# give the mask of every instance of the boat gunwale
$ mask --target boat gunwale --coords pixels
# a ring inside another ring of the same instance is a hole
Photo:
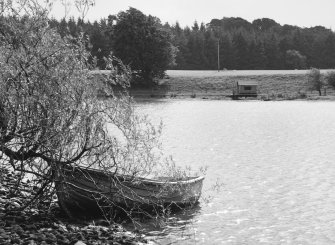
[[[158,180],[141,177],[139,177],[128,175],[114,174],[115,178],[120,179],[122,179],[126,181],[130,179],[132,180],[130,181],[140,181],[144,184],[149,184],[164,185],[168,184],[169,185],[184,185],[196,183],[201,181],[204,180],[205,176],[201,176],[187,177],[189,179],[185,179],[170,181],[168,179],[165,181]],[[108,177],[108,174],[107,174],[102,170],[86,167],[75,167],[72,169],[80,169],[84,171],[93,172],[99,174],[101,174],[107,177]],[[169,178],[171,177],[167,177],[165,178]]]

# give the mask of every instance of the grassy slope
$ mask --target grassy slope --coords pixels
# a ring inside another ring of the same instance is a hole
[[[152,88],[134,87],[130,89],[130,93],[134,98],[166,97],[189,98],[203,98],[224,99],[231,95],[236,81],[258,81],[258,88],[259,98],[266,99],[296,99],[301,98],[305,95],[310,98],[317,97],[318,93],[309,89],[307,82],[307,74],[308,70],[272,70],[228,71],[200,71],[178,70],[167,70],[167,78],[160,80],[158,86]],[[335,92],[332,88],[327,88],[327,95],[333,99],[335,98]],[[323,76],[330,70],[320,70]],[[99,71],[98,73],[104,74],[105,71]],[[328,99],[323,96],[322,99]]]
[[[231,95],[236,82],[237,81],[257,81],[259,85],[258,89],[260,94],[292,94],[307,90],[306,83],[307,78],[306,75],[252,75],[248,76],[216,76],[206,77],[208,76],[200,77],[184,77],[186,76],[176,77],[173,76],[163,82],[168,85],[170,92],[180,95],[197,94],[195,95],[206,96]]]
[[[275,99],[279,98],[288,99],[292,99],[301,98],[301,94],[305,94],[308,96],[315,96],[319,94],[315,91],[309,91],[307,84],[307,71],[300,71],[295,70],[291,71],[223,71],[219,72],[215,71],[167,71],[167,78],[163,79],[159,82],[160,85],[150,89],[138,88],[131,90],[131,94],[135,97],[154,97],[201,98],[223,99],[232,94],[232,90],[234,87],[236,81],[257,81],[259,85],[259,98],[264,98]],[[333,89],[328,89],[327,94],[335,94]],[[326,70],[321,72],[325,74]]]
[[[183,98],[187,97],[208,98],[224,98],[229,95],[231,95],[236,81],[257,81],[259,85],[259,91],[260,97],[273,99],[277,98],[290,99],[300,98],[302,93],[308,96],[315,96],[319,93],[315,91],[309,91],[307,83],[307,71],[295,70],[290,71],[223,71],[219,72],[215,71],[167,71],[168,78],[164,79],[160,81],[160,86],[150,89],[136,89],[131,92],[134,97],[148,96],[159,97],[179,97]],[[327,89],[327,95],[335,95],[334,89]],[[324,70],[321,74],[325,74],[328,70]]]

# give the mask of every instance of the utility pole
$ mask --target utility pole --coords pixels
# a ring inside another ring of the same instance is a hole
[[[219,42],[220,39],[218,39],[217,48],[217,59],[218,65],[217,63],[218,67],[218,73],[220,70],[220,49],[219,51],[220,47]]]

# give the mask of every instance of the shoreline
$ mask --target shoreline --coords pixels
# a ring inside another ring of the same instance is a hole
[[[110,223],[104,220],[72,220],[63,215],[55,199],[50,203],[46,203],[38,207],[31,207],[24,210],[20,210],[27,202],[27,198],[31,193],[34,194],[34,188],[28,181],[21,184],[18,190],[13,192],[19,174],[0,167],[0,244],[73,244],[77,245],[94,244],[155,244],[147,240],[142,234],[133,233],[128,231],[120,225],[114,222]]]
[[[283,98],[270,99],[252,98],[253,99],[248,98],[244,99],[245,98],[234,100],[229,97],[212,96],[198,97],[192,98],[191,96],[183,95],[171,98],[172,97],[156,96],[153,97],[149,95],[146,96],[133,96],[134,101],[137,102],[152,102],[157,101],[161,102],[176,101],[226,101],[232,101],[241,102],[245,101],[252,102],[258,102],[262,101],[269,102],[295,101],[304,101],[317,102],[326,101],[331,102],[335,101],[335,96],[316,96],[304,98],[287,99]]]

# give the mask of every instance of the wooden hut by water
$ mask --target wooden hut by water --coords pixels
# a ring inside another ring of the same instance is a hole
[[[257,97],[258,85],[259,84],[255,81],[238,81],[237,83],[236,81],[236,85],[233,91],[233,99],[237,99],[241,97]]]

